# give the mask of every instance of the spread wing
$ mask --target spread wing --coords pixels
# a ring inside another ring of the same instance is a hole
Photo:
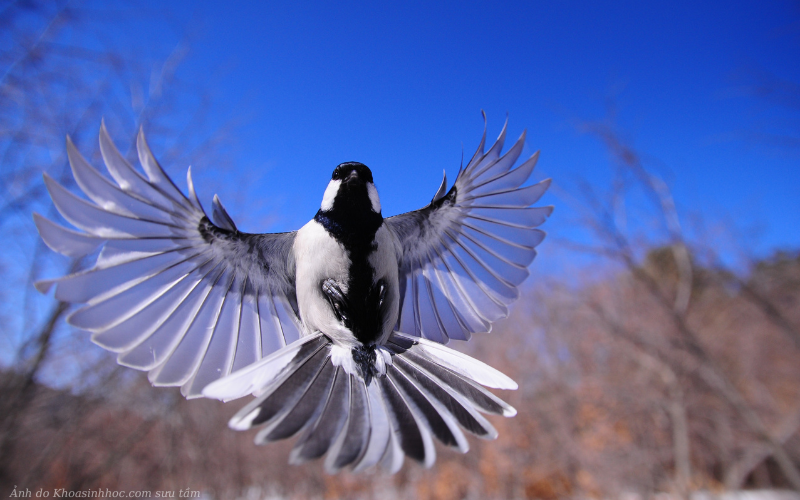
[[[537,228],[552,213],[552,207],[531,207],[544,193],[550,185],[549,179],[533,185],[523,186],[529,178],[538,158],[538,152],[517,167],[513,168],[522,151],[525,138],[524,132],[513,146],[501,157],[506,131],[505,125],[500,135],[488,152],[484,153],[485,131],[478,149],[468,165],[460,170],[452,188],[446,192],[446,176],[431,203],[422,209],[386,219],[387,225],[399,240],[401,311],[396,330],[444,343],[451,339],[468,340],[473,332],[490,332],[492,323],[508,315],[508,307],[518,296],[518,287],[529,274],[528,267],[536,255],[535,247],[543,240],[545,233]]]
[[[250,365],[300,337],[301,328],[297,313],[291,254],[295,233],[249,235],[238,231],[216,195],[213,201],[212,223],[198,201],[188,172],[190,200],[178,189],[155,160],[140,130],[137,143],[138,152],[146,177],[133,168],[116,149],[103,125],[100,134],[101,152],[108,171],[116,184],[89,165],[68,138],[67,150],[74,177],[91,202],[75,196],[45,174],[45,183],[60,214],[81,231],[66,229],[34,213],[40,235],[49,247],[71,257],[87,256],[102,247],[94,267],[78,273],[35,284],[42,293],[56,285],[55,297],[62,301],[86,304],[67,319],[72,325],[93,332],[92,341],[117,355],[119,364],[147,371],[153,385],[180,386],[186,397],[199,397],[205,385],[238,369]]]

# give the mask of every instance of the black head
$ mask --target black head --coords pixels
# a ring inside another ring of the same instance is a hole
[[[330,181],[324,194],[320,208],[315,218],[319,222],[331,233],[338,237],[348,239],[362,236],[370,241],[375,232],[382,223],[381,208],[379,197],[373,182],[372,173],[366,165],[358,162],[346,162],[338,165],[334,170]]]
[[[373,183],[373,179],[371,171],[367,166],[359,162],[346,162],[338,165],[334,170],[332,176],[332,180],[338,180],[350,183],[350,182]]]
[[[340,164],[334,169],[331,180],[325,192],[321,205],[320,210],[327,213],[334,211],[345,217],[352,217],[363,211],[380,214],[381,209],[378,194],[373,182],[372,173],[366,165],[358,162],[346,162]]]

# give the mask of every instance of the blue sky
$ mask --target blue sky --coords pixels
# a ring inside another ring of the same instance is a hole
[[[541,149],[537,178],[552,177],[557,189],[574,193],[577,179],[585,179],[602,191],[608,188],[613,164],[600,140],[579,130],[582,122],[610,119],[609,102],[614,104],[613,122],[623,138],[648,159],[648,166],[668,181],[683,216],[732,223],[756,253],[800,246],[800,93],[761,93],[757,90],[769,82],[800,82],[800,4],[788,2],[466,2],[414,2],[239,2],[236,8],[222,8],[212,1],[187,6],[177,23],[191,36],[191,54],[179,70],[180,77],[207,86],[213,95],[213,117],[220,122],[237,117],[234,168],[223,172],[208,165],[196,172],[198,188],[205,200],[218,191],[243,230],[255,232],[293,230],[305,223],[316,210],[333,167],[341,161],[359,160],[372,167],[386,216],[418,208],[430,201],[445,168],[452,183],[463,153],[470,157],[484,129],[480,109],[487,111],[489,138],[496,137],[508,113],[510,141],[528,129],[528,154]],[[574,214],[556,189],[542,201],[558,208],[546,226],[550,234],[573,234]],[[794,145],[777,144],[784,134],[794,138]]]
[[[597,139],[578,130],[580,122],[609,119],[608,102],[615,103],[614,123],[624,138],[651,160],[650,166],[667,180],[683,213],[734,221],[741,231],[758,236],[753,248],[759,252],[800,246],[800,148],[773,145],[772,134],[800,134],[798,102],[778,105],[754,89],[766,79],[800,83],[800,6],[787,2],[555,2],[350,3],[252,2],[230,10],[208,3],[197,6],[186,24],[200,27],[187,64],[179,71],[214,81],[215,107],[245,119],[237,130],[236,169],[225,173],[224,182],[241,182],[245,192],[223,199],[247,231],[297,229],[314,214],[333,166],[342,161],[359,160],[373,168],[386,216],[418,208],[430,200],[445,168],[452,180],[459,166],[462,149],[468,158],[476,148],[483,126],[480,109],[487,111],[489,136],[495,138],[508,112],[511,139],[527,127],[530,153],[542,149],[537,175],[553,177],[555,185],[570,191],[580,177],[606,190],[611,173],[609,155]],[[557,210],[547,226],[550,233],[572,231],[569,208]],[[543,202],[565,205],[556,192]],[[201,183],[200,190],[210,196],[214,188]]]

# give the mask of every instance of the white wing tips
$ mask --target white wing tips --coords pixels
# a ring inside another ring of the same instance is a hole
[[[392,474],[400,469],[406,455],[426,467],[432,467],[436,458],[434,439],[463,453],[470,449],[464,430],[483,439],[496,439],[497,432],[481,413],[512,417],[517,411],[482,387],[485,380],[495,386],[516,387],[513,381],[486,365],[442,346],[430,347],[425,343],[396,332],[385,345],[376,348],[376,364],[379,357],[383,371],[365,380],[356,364],[344,359],[351,349],[335,346],[322,334],[291,344],[254,366],[245,368],[211,384],[202,391],[204,396],[227,400],[250,393],[257,397],[230,419],[229,428],[236,430],[259,429],[254,442],[263,444],[300,435],[290,455],[290,463],[298,464],[325,456],[325,469],[329,474],[347,468],[357,472],[381,464]]]
[[[472,334],[488,332],[492,323],[508,316],[508,306],[520,297],[518,288],[530,274],[528,269],[536,255],[536,248],[546,233],[537,229],[552,213],[553,207],[534,207],[551,185],[550,178],[531,184],[531,176],[540,156],[539,150],[517,166],[527,135],[524,130],[519,138],[505,153],[501,155],[508,129],[508,117],[497,139],[486,153],[486,114],[482,111],[484,130],[479,146],[469,163],[459,171],[452,189],[448,192],[443,181],[432,200],[433,209],[417,214],[416,218],[400,216],[388,220],[403,242],[401,286],[402,307],[396,330],[444,344],[451,339],[468,340]],[[444,197],[451,197],[447,205],[440,202]]]
[[[51,290],[53,285],[57,283],[58,279],[48,279],[46,280],[41,280],[34,282],[34,286],[36,290],[43,294],[47,294]]]
[[[194,204],[196,208],[205,214],[205,212],[196,193],[192,176],[192,168],[190,165],[187,169],[187,182],[188,190],[190,194],[192,203]]]
[[[543,186],[543,192],[548,190],[550,186],[552,183],[552,178],[546,178],[538,183],[538,184]],[[538,155],[538,151],[536,154]]]
[[[70,257],[82,257],[95,251],[106,240],[65,228],[53,222],[37,213],[33,213],[33,219],[41,238],[48,247],[57,252]]]
[[[518,384],[503,373],[480,361],[441,344],[423,339],[419,339],[422,350],[440,364],[457,373],[484,386],[504,390],[518,390]]]
[[[154,386],[181,386],[181,393],[188,398],[201,397],[205,385],[274,351],[265,342],[298,331],[284,319],[293,320],[294,311],[274,307],[279,299],[270,281],[256,291],[248,277],[236,281],[236,286],[215,288],[217,280],[234,276],[238,256],[205,240],[199,226],[204,214],[188,172],[191,201],[174,184],[155,159],[140,128],[136,148],[144,173],[132,167],[115,146],[103,121],[99,134],[100,151],[110,177],[99,172],[82,156],[69,136],[65,139],[68,159],[75,179],[84,196],[72,192],[44,172],[44,183],[58,212],[78,230],[68,229],[35,213],[33,218],[42,239],[49,248],[71,257],[90,256],[102,248],[93,267],[70,275],[36,282],[35,288],[43,294],[54,288],[56,300],[86,304],[68,316],[67,323],[92,332],[92,342],[117,354],[118,364],[149,372],[148,378]],[[214,209],[224,218],[223,229],[236,227],[217,198]],[[221,399],[240,397],[234,384],[219,395]],[[261,293],[260,306],[268,306],[261,317],[255,302]],[[285,245],[275,250],[283,253]]]
[[[220,400],[226,402],[243,397],[249,394],[258,395],[265,391],[282,375],[285,370],[290,370],[303,363],[327,343],[327,339],[318,333],[304,338],[270,354],[259,361],[241,369],[204,387],[201,394],[205,397]]]
[[[139,160],[151,183],[157,184],[163,174],[163,172],[151,151],[147,142],[142,125],[141,125],[137,134],[137,139],[136,143]]]
[[[237,231],[236,225],[224,207],[218,195],[215,193],[212,203],[212,215],[214,223],[220,227],[233,232]]]
[[[536,150],[527,161],[531,162],[532,163],[534,168],[535,168],[535,166],[538,162],[541,150]],[[520,138],[524,140],[525,132],[525,130]]]
[[[431,201],[432,204],[445,196],[447,192],[447,182],[446,169],[443,172],[443,179],[437,191]]]

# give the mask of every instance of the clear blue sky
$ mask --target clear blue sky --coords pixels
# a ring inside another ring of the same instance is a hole
[[[554,178],[554,185],[570,190],[581,177],[606,190],[611,174],[609,155],[597,139],[576,130],[577,122],[606,119],[609,97],[616,103],[616,126],[670,184],[683,215],[700,215],[711,223],[723,219],[735,222],[740,231],[757,233],[756,252],[800,246],[800,4],[780,1],[754,2],[483,2],[238,2],[236,8],[209,1],[187,9],[181,24],[194,34],[189,61],[179,69],[182,78],[211,83],[216,117],[244,117],[237,131],[236,168],[220,175],[207,167],[195,175],[205,201],[217,190],[244,231],[296,230],[315,213],[333,166],[342,161],[358,160],[372,167],[386,216],[422,207],[434,194],[445,168],[452,182],[461,159],[462,144],[467,158],[475,151],[483,126],[480,109],[487,111],[490,139],[496,137],[508,112],[510,140],[527,127],[529,152],[542,149],[537,176]],[[558,206],[547,226],[549,234],[570,233],[572,219],[564,201],[552,192],[542,202]],[[772,82],[792,84],[781,93],[759,93],[760,85]]]

